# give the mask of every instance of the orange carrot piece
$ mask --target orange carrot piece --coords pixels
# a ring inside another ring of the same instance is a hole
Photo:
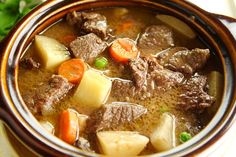
[[[109,50],[111,56],[115,61],[125,63],[130,59],[136,59],[139,54],[139,52],[136,46],[134,41],[128,38],[122,38],[115,40],[111,46]]]
[[[117,33],[119,34],[130,29],[134,26],[134,21],[128,20],[120,24],[117,28]]]
[[[118,42],[121,46],[123,48],[127,51],[131,51],[132,50],[132,46],[134,45],[130,44],[131,43],[127,40],[123,40],[122,39],[118,40]]]
[[[70,144],[73,144],[76,140],[78,136],[79,131],[78,122],[78,117],[75,111],[70,110],[66,110],[62,112],[60,116],[59,127],[59,138],[66,142]]]
[[[64,45],[69,45],[70,43],[71,42],[77,38],[77,36],[73,34],[69,34],[69,35],[64,36],[60,39],[61,43],[66,44]]]
[[[82,77],[84,73],[85,67],[83,61],[82,61],[79,59],[71,59],[67,61],[66,61],[60,65],[58,70],[58,74],[68,79],[68,81],[75,84],[79,83],[82,78]]]

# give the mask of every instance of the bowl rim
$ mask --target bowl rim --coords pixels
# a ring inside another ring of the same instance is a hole
[[[52,9],[54,5],[60,5],[66,3],[61,0],[55,1],[48,1],[39,6],[35,9],[29,14],[11,31],[9,36],[5,39],[4,43],[3,58],[1,65],[1,78],[5,78],[1,80],[1,94],[3,97],[2,103],[6,104],[8,113],[10,109],[11,114],[2,118],[6,121],[10,119],[15,122],[17,118],[19,118],[18,123],[23,129],[31,133],[27,134],[32,138],[38,137],[40,142],[48,146],[52,146],[52,141],[49,142],[47,137],[60,144],[53,147],[56,151],[62,152],[59,150],[63,148],[64,153],[67,154],[76,155],[76,153],[71,152],[77,152],[77,154],[82,155],[92,156],[95,154],[85,153],[68,147],[64,142],[58,141],[58,139],[54,137],[46,135],[44,131],[35,129],[40,125],[35,123],[36,121],[34,117],[30,114],[27,108],[22,107],[22,99],[18,96],[12,94],[15,90],[19,94],[17,87],[17,82],[15,85],[11,83],[13,83],[17,77],[17,67],[16,62],[18,62],[20,57],[23,54],[18,54],[12,53],[12,49],[17,48],[15,42],[20,42],[22,36],[15,36],[20,34],[24,31],[24,27],[34,18],[44,14],[43,10],[50,8],[51,5]],[[229,113],[228,120],[218,128],[217,134],[211,135],[215,139],[212,138],[206,142],[202,145],[194,148],[193,152],[189,150],[182,155],[191,155],[194,153],[198,153],[213,143],[217,141],[229,128],[236,119],[235,112],[236,114],[235,101],[235,89],[234,91],[234,96],[232,96],[232,111]],[[220,26],[222,30],[218,30],[222,37],[223,35],[228,35],[228,42],[232,44],[230,48],[236,52],[236,47],[235,41],[229,31],[215,18],[211,14],[206,12],[192,4],[188,2],[184,1],[180,2],[176,0],[170,0],[169,2],[165,2],[160,0],[160,2],[165,3],[178,3],[178,5],[183,6],[189,9],[190,8],[198,12],[201,12],[201,16],[208,19],[212,22]],[[99,3],[106,2],[106,0],[97,1],[95,0],[88,0],[79,2],[75,1],[67,2],[72,4],[93,3]],[[138,2],[144,4],[143,0],[131,0],[128,2]],[[152,0],[144,2],[152,4],[157,3],[157,1]],[[188,142],[180,146],[185,148],[187,144],[189,146],[189,142]],[[15,62],[14,60],[9,61],[9,57],[13,58],[17,58]],[[166,153],[157,153],[161,156],[166,156]],[[8,65],[13,65],[16,69],[9,68]],[[18,51],[23,52],[23,47],[21,47]],[[26,113],[25,117],[18,113]],[[25,118],[27,117],[33,118],[30,121]],[[15,74],[6,76],[10,72]],[[11,129],[17,131],[13,127],[15,126],[11,126]],[[56,13],[60,12],[62,10],[58,9]],[[118,2],[118,0],[114,0],[113,3]],[[71,150],[67,152],[65,149]],[[53,154],[55,152],[49,152]],[[222,108],[225,110],[227,108]],[[176,155],[175,153],[171,155]],[[24,141],[23,139],[20,140]],[[27,32],[32,33],[33,32]],[[235,66],[234,69],[235,72]],[[235,76],[232,77],[235,78]],[[190,146],[187,147],[190,148]]]

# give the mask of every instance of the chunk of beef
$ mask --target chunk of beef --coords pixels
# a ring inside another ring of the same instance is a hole
[[[24,99],[26,103],[33,113],[41,113],[45,114],[50,113],[53,109],[53,105],[54,105],[59,102],[62,98],[66,96],[66,95],[70,90],[73,86],[72,84],[68,82],[68,80],[63,77],[59,75],[53,75],[47,83],[40,86],[35,92],[32,97],[27,97]]]
[[[66,22],[67,20],[68,24],[74,26],[72,25],[77,25],[80,29],[81,25],[80,27],[82,21],[81,16],[81,14],[80,14],[75,11],[71,12],[66,15]]]
[[[131,75],[133,79],[132,83],[131,81],[130,81],[118,79],[113,80],[112,89],[111,95],[114,97],[124,97],[128,99],[129,97],[133,97],[141,99],[147,99],[145,98],[156,96],[159,92],[167,90],[183,82],[184,76],[182,73],[176,72],[166,69],[158,63],[155,57],[142,57],[138,59],[137,59],[134,65],[131,63],[126,66],[135,66],[133,67],[129,67],[131,70]],[[143,68],[137,68],[137,66],[141,66]],[[137,82],[140,83],[138,87]]]
[[[148,64],[147,84],[147,91],[151,91],[151,92],[153,96],[157,93],[161,91],[169,89],[183,82],[184,76],[182,73],[172,71],[167,69],[160,65],[155,57],[151,57],[151,56],[149,57],[144,57],[144,59]]]
[[[77,141],[76,139],[75,146],[78,147],[80,149],[84,150],[85,151],[94,152],[91,147],[90,142],[86,139],[82,137],[79,137]]]
[[[92,33],[82,36],[79,37],[70,43],[70,47],[72,51],[74,56],[78,58],[82,59],[87,62],[89,62],[93,61],[95,57],[96,57],[102,52],[106,49],[107,45],[106,42],[102,41],[98,36]]]
[[[113,128],[119,125],[130,122],[138,118],[147,112],[147,109],[144,107],[143,106],[131,103],[123,102],[114,102],[111,104],[107,104],[102,107],[93,113],[92,113],[88,122],[88,130],[91,132],[93,132],[111,128]]]
[[[181,83],[182,82],[184,78],[183,74],[178,72],[174,72],[170,70],[164,68],[162,69],[155,70],[149,73],[148,73],[147,77],[148,83],[149,85],[153,85],[148,88],[153,88],[153,91],[156,88],[160,88],[160,87],[165,89],[169,89],[174,86]]]
[[[108,27],[106,17],[100,14],[91,12],[92,13],[88,13],[84,12],[80,13],[72,12],[67,15],[67,21],[72,25],[77,25],[82,33],[86,34],[89,33],[93,33],[97,35],[103,39],[106,38],[107,34],[107,31]]]
[[[181,109],[194,111],[195,112],[202,112],[205,108],[209,107],[213,104],[215,100],[212,96],[208,95],[205,91],[207,87],[207,78],[204,76],[199,75],[195,75],[188,80],[186,82],[183,86],[183,94],[180,95],[180,101],[178,104],[181,108]]]
[[[146,85],[146,77],[148,69],[148,65],[147,62],[146,62],[141,58],[137,58],[139,59],[129,61],[128,66],[132,74],[133,80],[135,84],[138,88],[141,88],[145,83]]]
[[[30,57],[29,58],[25,58],[20,62],[21,66],[22,66],[27,69],[34,69],[32,68],[38,69],[40,67],[40,63],[39,63],[32,59],[34,58]]]
[[[201,49],[197,48],[190,51],[190,50],[183,48],[174,48],[164,52],[157,56],[158,59],[160,63],[161,64],[165,67],[172,70],[181,72],[187,74],[191,75],[199,69],[203,67],[210,56],[210,52],[209,49]]]
[[[113,79],[112,82],[112,87],[110,95],[113,97],[117,98],[120,101],[129,101],[129,100],[130,97],[134,97],[140,95],[142,95],[141,92],[142,94],[141,90],[137,90],[137,89],[134,83],[132,83],[134,82],[130,80],[118,79]],[[142,87],[141,89],[143,89]]]
[[[104,39],[106,37],[107,27],[108,29],[106,17],[100,14],[96,13],[87,13],[83,12],[81,15],[82,19],[84,22],[81,28],[84,32],[89,33],[91,32],[96,34],[102,38]]]
[[[163,69],[163,66],[159,64],[156,58],[152,56],[144,56],[146,57],[142,57],[144,61],[148,63],[148,71],[149,73],[155,70],[162,69]]]
[[[142,51],[151,53],[155,53],[160,50],[165,49],[171,46],[174,46],[174,42],[172,30],[169,28],[165,26],[161,25],[154,25],[147,27],[143,34],[140,37],[138,41],[138,48]]]
[[[174,48],[169,48],[162,51],[156,55],[156,57],[158,61],[158,63],[162,65],[162,66],[166,66],[164,65],[167,64],[172,56],[176,53],[180,51],[188,50],[187,48],[183,47],[172,47]]]
[[[136,87],[141,88],[145,83],[146,87],[149,87],[149,85],[155,83],[157,87],[158,86],[164,86],[169,87],[176,84],[177,83],[181,83],[183,79],[184,76],[180,73],[178,72],[174,72],[170,70],[164,68],[163,66],[159,65],[159,64],[155,57],[150,57],[141,57],[134,61],[132,61],[127,65],[130,67],[131,71],[131,75],[133,76],[133,80],[136,86]]]
[[[116,79],[112,80],[112,88],[111,93],[113,93],[112,95],[119,97],[121,93],[122,95],[124,94],[132,96],[134,96],[135,92],[135,87],[134,83],[130,80],[120,79]]]

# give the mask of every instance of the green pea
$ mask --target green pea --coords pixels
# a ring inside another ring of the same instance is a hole
[[[103,69],[107,66],[108,62],[108,60],[104,57],[98,57],[100,58],[96,58],[94,65],[95,67],[99,69]]]
[[[191,139],[192,138],[191,134],[186,132],[183,132],[181,133],[179,138],[181,143],[183,143]]]

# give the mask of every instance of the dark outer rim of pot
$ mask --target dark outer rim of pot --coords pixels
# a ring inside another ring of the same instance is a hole
[[[215,13],[209,13],[213,15],[218,19],[223,20],[225,20],[230,23],[235,23],[236,21],[236,19],[232,17],[225,15],[223,15]]]
[[[23,51],[32,39],[34,35],[42,31],[50,23],[57,21],[63,13],[63,9],[68,7],[72,10],[79,7],[72,4],[81,4],[80,9],[85,9],[89,7],[97,7],[106,2],[106,5],[120,5],[121,1],[124,4],[137,6],[138,2],[143,7],[149,7],[156,10],[155,5],[168,10],[168,5],[174,8],[178,11],[170,10],[179,18],[190,24],[194,18],[189,18],[190,15],[195,17],[193,27],[206,37],[211,42],[213,41],[213,37],[217,40],[215,45],[212,43],[216,52],[222,52],[218,54],[224,64],[223,65],[225,76],[225,86],[223,104],[225,105],[221,105],[217,114],[205,129],[202,130],[198,135],[188,142],[179,146],[178,147],[167,152],[159,153],[158,156],[173,156],[194,155],[201,152],[219,139],[230,127],[235,120],[235,98],[236,96],[234,86],[236,64],[232,64],[232,58],[236,63],[235,51],[236,53],[235,41],[229,31],[222,25],[220,21],[211,14],[202,10],[189,2],[174,0],[167,1],[163,0],[158,1],[159,4],[154,0],[147,1],[143,0],[129,0],[131,1],[116,0],[109,2],[102,0],[95,3],[92,1],[87,1],[89,5],[83,5],[84,1],[77,2],[74,0],[70,1],[71,5],[65,6],[68,1],[59,0],[57,1],[48,1],[36,8],[22,20],[17,25],[10,33],[4,41],[1,46],[3,46],[2,52],[9,52],[3,54],[1,62],[1,94],[2,98],[0,101],[1,105],[0,114],[1,118],[5,121],[21,141],[25,143],[27,147],[39,153],[44,156],[74,156],[78,155],[91,156],[99,156],[90,153],[86,153],[66,144],[55,137],[46,133],[39,125],[22,100],[20,96],[16,78],[18,78],[18,63],[21,53],[14,53],[17,52],[23,52]],[[41,24],[42,21],[53,15],[53,18],[48,19],[45,23]],[[54,4],[62,8],[60,9],[56,10]],[[188,18],[182,14],[189,14]],[[224,40],[216,37],[224,37]],[[227,51],[234,51],[228,54]],[[40,16],[44,17],[40,20],[39,20]],[[133,4],[133,1],[137,2]]]

